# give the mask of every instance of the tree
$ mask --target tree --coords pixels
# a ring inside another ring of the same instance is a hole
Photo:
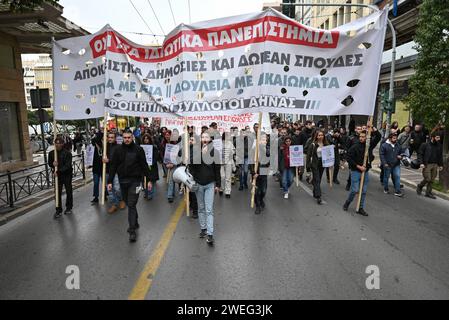
[[[419,8],[419,15],[415,39],[414,39],[417,44],[415,48],[418,52],[418,57],[414,67],[415,73],[411,78],[409,82],[410,93],[407,99],[407,103],[413,114],[414,119],[421,119],[429,128],[433,128],[439,124],[445,125],[444,144],[444,170],[440,174],[440,181],[446,191],[449,189],[449,161],[448,157],[449,135],[449,7],[446,0],[425,0]]]
[[[25,12],[34,10],[34,9],[40,5],[45,2],[47,2],[53,5],[60,1],[58,0],[1,0],[1,3],[4,4],[9,5],[11,11],[14,12]]]
[[[40,125],[37,113],[35,111],[29,110],[27,112],[28,119],[28,123],[32,128],[34,131],[35,135],[38,135],[37,128]]]

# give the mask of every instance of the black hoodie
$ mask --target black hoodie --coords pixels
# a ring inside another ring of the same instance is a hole
[[[108,180],[108,184],[111,184],[116,173],[118,174],[120,183],[125,183],[141,181],[144,175],[147,177],[147,181],[150,181],[150,173],[144,150],[133,142],[128,145],[124,143],[119,146],[117,146],[113,153]]]
[[[215,182],[215,186],[221,188],[221,179],[220,170],[221,166],[219,162],[220,162],[221,157],[218,151],[213,147],[213,143],[211,142],[207,145],[208,150],[207,151],[210,155],[211,159],[218,159],[210,164],[205,164],[203,156],[201,153],[201,163],[196,164],[194,163],[189,165],[189,170],[192,175],[197,183],[203,186]],[[193,154],[193,152],[190,153]]]

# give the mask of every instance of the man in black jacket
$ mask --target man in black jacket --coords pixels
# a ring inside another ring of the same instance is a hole
[[[423,180],[417,187],[417,193],[421,195],[423,187],[426,186],[426,197],[437,199],[432,193],[432,185],[437,176],[439,170],[441,171],[443,168],[443,159],[442,146],[440,142],[440,136],[438,132],[434,132],[431,136],[431,141],[425,144],[422,148],[422,163],[420,167],[423,169]]]
[[[201,134],[201,151],[194,149],[195,154],[193,154],[193,163],[189,165],[189,170],[198,186],[198,189],[195,191],[198,205],[198,214],[201,231],[199,237],[204,238],[207,234],[207,244],[212,245],[214,241],[213,237],[214,225],[213,227],[214,219],[213,205],[214,203],[214,192],[217,192],[221,186],[221,177],[220,172],[221,154],[214,148],[208,131]]]
[[[257,172],[255,170],[255,164],[251,164],[249,168],[253,179],[256,179],[256,186],[255,201],[256,207],[255,214],[260,214],[263,209],[265,209],[265,205],[264,198],[266,193],[267,187],[267,177],[269,172],[270,160],[270,147],[267,141],[267,137],[265,133],[262,133],[259,142],[259,164]]]
[[[117,174],[113,178],[113,186],[112,191],[110,195],[111,203],[112,201],[112,206],[108,209],[108,213],[112,214],[118,210],[118,208],[123,209],[126,207],[125,201],[121,200],[121,196],[119,180]],[[107,136],[107,152],[106,157],[103,157],[103,163],[106,163],[106,181],[109,177],[110,167],[110,161],[113,157],[113,154],[117,147],[119,147],[116,142],[116,134],[110,131]]]
[[[138,215],[136,207],[141,189],[141,183],[143,176],[147,176],[148,186],[147,186],[151,191],[152,185],[150,177],[150,173],[144,150],[139,146],[136,145],[133,140],[133,136],[132,131],[128,130],[123,133],[123,144],[116,148],[113,154],[108,179],[108,190],[112,191],[112,185],[115,174],[118,174],[122,197],[128,207],[128,215],[129,229],[128,227],[129,239],[131,242],[135,242],[137,238],[136,230],[139,228],[138,219]]]
[[[393,176],[393,180],[395,191],[395,196],[402,197],[403,195],[400,188],[400,160],[402,159],[401,152],[401,147],[397,142],[398,138],[396,133],[390,133],[388,139],[381,145],[380,150],[380,155],[381,165],[383,169],[383,179],[384,193],[389,194],[389,178],[391,174]]]
[[[346,212],[350,204],[354,199],[359,190],[362,173],[365,172],[365,176],[362,191],[360,207],[357,213],[364,216],[369,215],[365,212],[364,207],[369,177],[368,171],[371,167],[371,164],[374,159],[373,150],[380,141],[381,139],[381,134],[373,127],[373,136],[372,136],[368,154],[367,165],[364,164],[364,158],[366,146],[366,131],[360,131],[359,136],[359,141],[350,147],[347,154],[347,159],[351,173],[351,190],[343,208]]]
[[[55,177],[58,181],[58,205],[56,208],[56,212],[54,215],[55,219],[60,217],[62,212],[62,201],[61,197],[62,191],[62,187],[64,186],[66,193],[66,210],[63,214],[68,214],[72,213],[73,203],[72,173],[72,154],[64,148],[64,140],[59,137],[55,139],[55,147],[57,151],[57,160],[55,159],[54,150],[50,151],[48,161],[49,165],[54,173]],[[58,169],[55,172],[55,167]]]

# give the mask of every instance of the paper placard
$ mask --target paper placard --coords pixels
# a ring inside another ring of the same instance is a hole
[[[322,166],[325,168],[334,166],[335,158],[334,149],[335,151],[335,146],[333,145],[328,145],[330,146],[326,146],[322,147]]]
[[[141,145],[145,153],[146,159],[148,165],[152,165],[153,163],[153,145]]]
[[[304,166],[304,157],[303,146],[301,145],[291,145],[290,148],[290,167],[299,167]]]
[[[93,165],[94,152],[95,148],[93,145],[90,144],[86,146],[85,162],[85,166],[88,167]]]
[[[177,164],[177,159],[179,151],[179,145],[170,144],[166,144],[165,149],[164,160],[164,164],[170,163],[175,164]]]

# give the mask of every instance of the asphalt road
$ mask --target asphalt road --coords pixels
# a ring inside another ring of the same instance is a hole
[[[413,190],[406,188],[403,200],[383,193],[377,177],[372,176],[366,206],[369,217],[355,215],[354,203],[347,213],[341,207],[347,195],[343,185],[328,187],[323,177],[324,204],[319,206],[310,195],[310,185],[292,186],[290,199],[284,199],[277,183],[270,177],[265,211],[257,217],[250,207],[250,192],[233,189],[231,199],[215,196],[215,246],[210,248],[203,239],[198,238],[199,228],[197,220],[182,216],[177,223],[174,214],[180,203],[180,197],[171,205],[165,199],[165,181],[159,181],[157,197],[152,202],[139,198],[140,227],[138,242],[133,244],[128,242],[126,210],[109,215],[103,207],[90,205],[92,185],[76,190],[74,214],[53,221],[53,203],[49,203],[1,227],[0,232],[0,299],[127,299],[141,283],[141,274],[149,264],[154,272],[149,276],[143,273],[143,278],[152,280],[142,296],[148,299],[449,299],[449,202],[441,199],[433,200],[417,196]],[[77,265],[80,271],[80,290],[66,289],[66,268],[70,265]],[[380,289],[368,290],[365,284],[367,278],[366,267],[376,265],[380,273]],[[176,230],[173,235],[167,227],[171,221]],[[159,243],[165,243],[167,250],[161,250]],[[348,172],[342,171],[341,182]],[[154,262],[155,257],[160,259],[160,264]]]

